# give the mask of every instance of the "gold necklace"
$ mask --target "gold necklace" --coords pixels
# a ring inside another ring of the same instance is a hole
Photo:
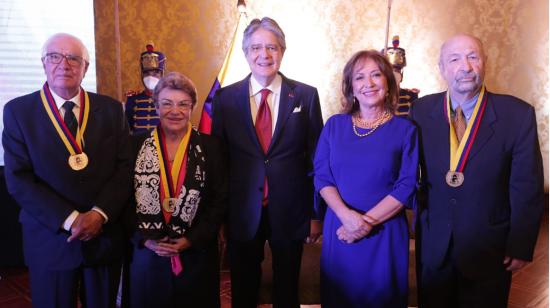
[[[387,110],[382,111],[384,112],[379,113],[377,117],[375,119],[371,120],[365,120],[361,118],[359,114],[356,114],[352,117],[355,121],[356,125],[357,125],[362,128],[365,128],[370,129],[374,127],[379,125],[379,123],[385,121],[389,113]]]
[[[386,113],[380,113],[380,115],[373,120],[365,120],[356,115],[357,116],[354,116],[355,123],[359,125],[360,127],[365,128],[372,128],[378,124],[378,123],[382,118],[385,114]]]
[[[385,111],[381,116],[373,121],[372,120],[373,127],[368,127],[366,128],[371,128],[371,130],[365,133],[359,133],[357,129],[357,125],[356,120],[360,125],[364,124],[360,122],[360,120],[355,117],[352,116],[352,124],[354,133],[359,137],[365,137],[373,133],[380,126],[384,123],[388,121],[392,116],[388,111]]]

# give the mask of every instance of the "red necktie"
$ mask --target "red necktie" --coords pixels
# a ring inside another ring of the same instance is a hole
[[[269,106],[267,102],[267,97],[272,92],[268,89],[263,89],[260,91],[261,95],[261,99],[260,106],[256,118],[255,127],[258,138],[261,146],[266,155],[271,141],[272,135],[272,123],[271,112]],[[262,206],[266,206],[268,199],[268,190],[267,175],[264,179],[264,186],[263,193]]]

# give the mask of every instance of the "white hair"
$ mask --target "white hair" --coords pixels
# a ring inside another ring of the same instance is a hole
[[[47,39],[45,43],[43,44],[42,49],[41,56],[43,57],[46,55],[49,45],[55,40],[63,38],[64,39],[70,39],[75,41],[79,46],[81,51],[81,55],[84,60],[88,63],[89,63],[89,53],[86,47],[80,39],[70,34],[64,33],[56,33]]]

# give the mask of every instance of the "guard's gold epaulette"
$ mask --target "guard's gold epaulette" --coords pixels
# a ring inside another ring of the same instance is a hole
[[[138,94],[139,94],[139,92],[134,90],[129,90],[125,93],[126,97],[134,96]]]

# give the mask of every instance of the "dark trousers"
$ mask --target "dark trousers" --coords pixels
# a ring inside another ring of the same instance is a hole
[[[441,307],[450,308],[466,307],[471,308],[492,308],[507,307],[508,298],[511,282],[511,272],[505,270],[504,264],[502,270],[487,277],[483,278],[470,278],[463,275],[457,266],[454,248],[451,239],[451,243],[443,264],[439,267],[431,266],[427,264],[417,264],[419,296],[419,307],[424,308],[439,308]]]
[[[77,307],[78,295],[80,292],[80,299],[82,307],[95,308],[104,308],[116,307],[116,300],[120,277],[120,270],[121,264],[106,266],[83,267],[67,270],[49,270],[36,267],[30,267],[29,272],[31,291],[32,304],[34,308],[49,308],[53,307],[60,308],[73,308]]]
[[[272,299],[274,308],[290,308],[299,307],[298,291],[301,260],[303,249],[303,240],[276,240],[270,239],[270,231],[267,210],[263,209],[260,226],[255,237],[249,241],[235,241],[230,239],[228,246],[230,260],[232,303],[232,308],[253,308],[257,306],[262,274],[261,263],[264,259],[264,251],[265,241],[269,243],[272,255],[272,264],[273,282]]]

